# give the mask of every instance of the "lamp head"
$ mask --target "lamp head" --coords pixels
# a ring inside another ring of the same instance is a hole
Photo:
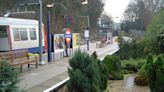
[[[88,2],[87,0],[86,0],[83,2],[80,3],[84,5],[89,3]]]
[[[50,4],[45,5],[49,8],[51,8],[55,5],[52,3]]]

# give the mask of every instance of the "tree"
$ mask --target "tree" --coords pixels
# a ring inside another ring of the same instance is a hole
[[[105,14],[104,13],[101,17],[102,21],[102,24],[110,25],[114,24],[113,23],[112,17]]]
[[[160,11],[163,7],[164,1],[162,0],[150,0],[152,1],[148,0],[132,0],[132,2],[127,6],[129,7],[125,10],[124,17],[124,18],[122,29],[127,31],[131,29],[134,29],[141,30],[145,31],[148,25],[152,19],[152,17],[156,12]]]
[[[97,31],[97,23],[98,19],[102,13],[104,4],[103,3],[101,0],[88,0],[88,3],[85,8],[85,12],[83,14],[84,16],[88,15],[90,19],[90,31],[94,33],[98,32]]]
[[[151,51],[157,53],[162,53],[164,52],[163,47],[163,43],[162,45],[163,41],[164,27],[164,18],[163,20],[164,14],[164,10],[162,10],[154,16],[151,23],[149,25],[146,32],[145,37],[146,46],[150,49],[148,50],[153,50]]]
[[[15,4],[17,0],[7,0],[3,1],[5,0],[0,0],[0,16],[2,16],[8,11],[15,11],[15,9],[16,9],[14,4]]]

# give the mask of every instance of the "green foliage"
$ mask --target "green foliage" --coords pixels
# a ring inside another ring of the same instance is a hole
[[[100,88],[102,91],[106,89],[107,87],[107,83],[108,85],[107,81],[108,83],[108,74],[107,67],[102,61],[98,60],[97,60],[99,68],[100,76]]]
[[[90,92],[91,86],[92,85],[89,85],[88,81],[89,82],[88,78],[85,77],[85,75],[83,75],[81,71],[78,69],[77,68],[74,72],[70,72],[73,73],[68,75],[70,75],[70,79],[68,83],[68,85],[67,85],[69,90],[74,90],[76,92]]]
[[[162,10],[156,14],[153,18],[151,22],[147,28],[147,30],[145,34],[145,44],[148,48],[148,50],[156,54],[163,53],[164,51],[162,47],[164,46],[163,43],[163,41],[164,37],[163,39],[164,29],[164,17],[163,19],[164,15],[164,10]]]
[[[111,79],[118,80],[116,79],[120,80],[118,79],[123,79],[123,74],[121,72],[121,64],[120,59],[116,56],[114,55],[112,56],[109,55],[105,57],[103,61],[104,63],[107,67],[109,75],[109,77],[108,75],[109,79]]]
[[[115,80],[123,80],[124,77],[122,72],[121,71],[117,72],[115,71],[111,71],[111,78],[108,79]]]
[[[97,59],[97,53],[98,52],[94,51],[91,56],[96,59]]]
[[[119,49],[118,54],[121,59],[125,59],[134,58],[134,59],[138,58],[142,58],[146,57],[147,53],[151,53],[156,54],[164,53],[164,47],[163,49],[164,43],[163,45],[164,41],[164,17],[163,19],[164,15],[164,10],[160,10],[162,11],[156,13],[156,14],[153,18],[150,24],[148,25],[147,30],[145,34],[144,39],[134,41],[130,42],[132,43],[126,42],[121,41],[120,44],[120,51]]]
[[[135,83],[138,85],[148,85],[148,79],[146,71],[146,62],[141,68],[137,74],[137,76],[135,78]]]
[[[163,49],[164,45],[164,29],[163,30],[162,28],[163,32],[159,34],[157,38],[158,44],[158,53],[164,53],[164,47]],[[162,27],[164,28],[164,26]]]
[[[125,19],[124,20],[121,26],[121,29],[127,31],[132,30],[130,29],[135,29],[145,31],[149,23],[151,22],[153,15],[156,15],[154,14],[158,12],[162,9],[163,9],[164,0],[131,0],[131,1],[125,11],[124,14]]]
[[[147,62],[146,70],[148,78],[149,84],[151,91],[152,92],[163,92],[164,88],[164,57],[163,55],[159,55],[155,58],[152,57],[154,56],[150,55],[148,59],[147,59],[148,61]],[[155,62],[150,61],[148,60],[153,60]],[[149,58],[153,58],[154,59],[149,59]]]
[[[145,59],[139,59],[133,60],[135,59],[128,59],[130,60],[125,60],[121,61],[121,65],[123,70],[124,70],[124,73],[135,73],[146,63]]]
[[[145,56],[144,49],[145,45],[144,47],[144,42],[141,40],[135,41],[134,39],[132,42],[128,42],[120,40],[120,44],[119,45],[120,49],[117,53],[117,54],[120,58],[121,60],[133,58],[135,59],[139,58],[143,58]]]
[[[92,57],[94,58],[97,63],[99,68],[100,78],[100,88],[103,92],[107,87],[108,75],[107,66],[104,64],[105,63],[97,59],[97,55],[96,51],[94,51],[91,56]]]
[[[146,64],[144,64],[139,70],[138,75],[145,76],[147,76],[146,71]]]
[[[8,63],[6,61],[2,60],[1,62],[0,60],[0,92],[21,92],[19,90],[19,86],[18,88],[17,83],[20,81],[18,79],[19,75],[18,70],[13,67]]]
[[[83,52],[82,53],[79,49],[79,51],[77,51],[74,55],[69,61],[69,63],[71,68],[68,69],[69,77],[70,75],[70,80],[68,82],[68,86],[67,84],[69,92],[100,92],[100,77],[99,68],[97,62],[95,62],[95,59],[91,57],[87,54]],[[80,82],[83,80],[85,82]]]
[[[114,55],[110,56],[112,55],[108,55],[104,58],[103,62],[107,65],[108,69],[108,71],[120,71],[121,69],[121,63],[119,57],[118,57]]]

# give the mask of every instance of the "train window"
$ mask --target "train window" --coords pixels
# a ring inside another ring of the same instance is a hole
[[[20,37],[19,28],[13,28],[14,40],[15,41],[20,41]]]
[[[28,40],[28,38],[27,29],[25,28],[20,28],[20,32],[21,38],[22,41],[27,40]]]
[[[30,33],[30,39],[32,40],[36,40],[37,39],[36,34],[35,28],[31,28],[29,29]]]
[[[8,27],[4,26],[0,26],[0,38],[4,38],[7,37],[7,29],[6,28]]]

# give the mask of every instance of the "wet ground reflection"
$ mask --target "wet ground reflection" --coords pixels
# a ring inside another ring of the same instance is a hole
[[[107,84],[109,84],[108,88],[110,92],[150,92],[150,90],[148,86],[139,86],[135,85],[134,81],[135,75],[136,74],[129,74],[124,76],[124,80],[114,81],[109,81],[109,83]]]

